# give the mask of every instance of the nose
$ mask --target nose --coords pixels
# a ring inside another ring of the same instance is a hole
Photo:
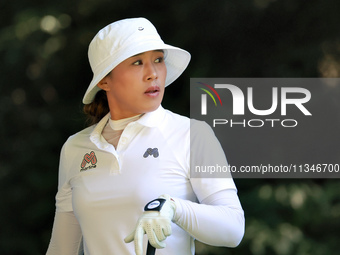
[[[157,79],[158,77],[157,70],[154,64],[152,63],[148,63],[150,64],[145,65],[145,78],[147,81],[151,81]]]

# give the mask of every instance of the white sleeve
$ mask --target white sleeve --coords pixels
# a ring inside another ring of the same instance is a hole
[[[72,202],[72,191],[69,180],[70,180],[73,174],[69,166],[73,159],[70,157],[72,157],[74,153],[72,153],[72,146],[70,150],[69,141],[69,139],[63,146],[60,155],[59,171],[58,186],[58,191],[56,195],[56,211],[59,212],[68,212],[73,211]]]
[[[209,245],[217,246],[236,247],[242,240],[244,233],[245,224],[244,213],[237,195],[237,191],[234,189],[226,189],[217,192],[204,199],[201,204],[196,203],[186,200],[174,198],[177,207],[174,219],[174,222],[196,239]]]
[[[82,235],[80,227],[78,222],[73,212],[56,212],[52,231],[52,235],[48,249],[46,255],[78,255],[83,254],[82,239]]]
[[[219,171],[219,169],[228,169],[228,163],[223,149],[213,130],[207,123],[200,121],[192,120],[190,130],[190,143],[189,156],[190,162],[188,167],[190,172],[190,181],[193,189],[198,201],[202,202],[207,197],[221,190],[230,189],[237,189],[231,175],[228,171]]]

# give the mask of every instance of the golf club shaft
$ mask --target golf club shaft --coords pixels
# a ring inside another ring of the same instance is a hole
[[[156,248],[154,248],[148,241],[147,252],[146,250],[146,255],[154,255],[155,253]]]

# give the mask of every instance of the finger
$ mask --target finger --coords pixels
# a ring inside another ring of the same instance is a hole
[[[172,233],[172,231],[171,224],[168,224],[164,226],[163,231],[164,235],[167,237],[171,235]]]
[[[163,242],[158,240],[158,239],[154,231],[152,230],[148,232],[147,233],[147,234],[150,244],[154,247],[158,249],[161,249],[166,247],[166,244]]]
[[[135,249],[136,255],[142,255],[143,251],[143,237],[145,232],[143,228],[144,227],[138,226],[135,231],[134,241],[135,247]]]
[[[158,241],[163,241],[167,238],[166,237],[163,231],[163,227],[159,225],[158,224],[154,230],[154,232]]]
[[[133,241],[134,240],[135,232],[134,230],[133,232],[132,232],[127,236],[124,238],[124,242],[127,243],[129,243]]]

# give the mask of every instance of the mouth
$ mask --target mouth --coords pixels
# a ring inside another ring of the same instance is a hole
[[[160,93],[160,88],[157,86],[151,86],[143,93],[150,96],[153,96],[158,95],[159,91]]]

